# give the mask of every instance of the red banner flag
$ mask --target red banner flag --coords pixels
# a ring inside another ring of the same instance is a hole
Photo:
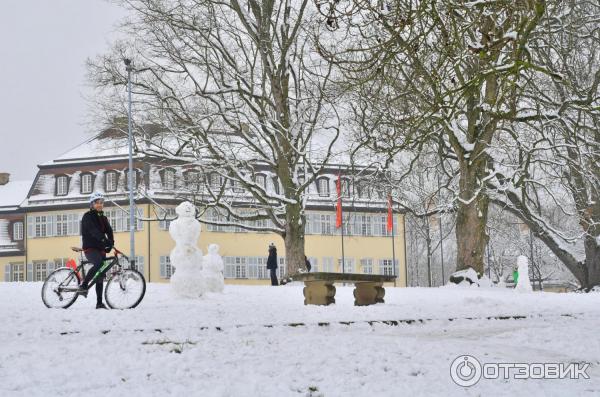
[[[387,212],[388,210],[387,217],[387,230],[389,234],[393,231],[393,217],[392,204],[392,200],[391,195],[388,195],[388,205]]]
[[[340,173],[338,173],[338,178],[336,182],[337,201],[336,208],[336,228],[338,228],[342,227],[342,209],[341,188],[341,180]]]

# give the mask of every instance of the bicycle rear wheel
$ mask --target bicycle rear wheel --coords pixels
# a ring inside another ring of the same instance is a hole
[[[68,308],[74,303],[78,296],[76,290],[79,285],[79,281],[74,271],[67,268],[59,268],[50,274],[44,282],[41,293],[42,300],[46,307],[51,308]]]
[[[105,300],[111,309],[128,309],[136,307],[141,301],[145,295],[146,285],[143,275],[137,271],[132,269],[126,269],[116,273],[108,280],[105,291]]]

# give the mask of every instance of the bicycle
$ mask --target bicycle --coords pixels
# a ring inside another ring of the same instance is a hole
[[[110,270],[104,293],[105,301],[111,309],[126,309],[135,308],[143,299],[146,289],[146,284],[143,274],[120,263],[124,260],[129,265],[129,258],[114,247],[114,256],[105,258],[101,267],[96,273],[88,286],[87,292],[92,288],[100,277],[105,277]],[[55,270],[46,278],[41,291],[42,300],[47,308],[68,308],[74,303],[80,294],[80,286],[93,264],[83,258],[83,249],[76,247],[70,247],[75,252],[80,253],[80,264],[74,269],[70,267],[62,267]]]

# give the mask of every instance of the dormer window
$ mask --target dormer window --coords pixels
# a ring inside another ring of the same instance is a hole
[[[108,192],[113,192],[117,190],[118,176],[116,172],[114,171],[107,171],[105,175],[105,191]]]
[[[275,193],[278,194],[280,193],[280,186],[279,179],[277,177],[273,177],[275,178],[272,178],[273,186]]]
[[[319,196],[324,197],[328,197],[330,196],[329,185],[329,180],[326,178],[321,178],[317,180],[317,185]]]
[[[69,181],[67,176],[63,175],[56,177],[56,195],[59,196],[63,196],[67,195],[68,191],[68,183]]]
[[[134,168],[132,175],[133,179],[132,180],[133,185],[133,189],[136,190],[138,186],[139,176],[139,171],[135,169]],[[126,180],[125,189],[128,190],[129,190],[129,170],[126,170],[125,174],[126,176]]]
[[[13,239],[14,241],[18,241],[23,240],[23,222],[19,222],[21,221],[13,223]]]
[[[237,180],[233,180],[232,185],[233,183],[233,191],[236,193],[242,193],[244,192],[244,188],[241,182]]]
[[[174,190],[175,188],[175,170],[171,169],[166,169],[163,174],[163,188],[166,190]]]
[[[264,189],[266,189],[266,179],[265,175],[259,174],[257,174],[255,178],[256,184],[257,184]]]
[[[196,171],[187,171],[185,174],[185,179],[188,190],[192,191],[196,191],[200,190],[201,175],[200,172]]]
[[[81,194],[90,194],[93,190],[93,175],[89,173],[85,173],[81,175]]]
[[[210,175],[210,184],[211,188],[216,189],[218,189],[222,187],[224,182],[224,178],[219,174],[215,172]]]

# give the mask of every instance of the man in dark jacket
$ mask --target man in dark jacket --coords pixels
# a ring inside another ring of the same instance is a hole
[[[269,253],[267,261],[267,267],[270,271],[271,283],[272,286],[277,286],[279,285],[276,272],[278,267],[277,260],[277,251],[273,242],[269,246]]]
[[[95,192],[90,198],[90,210],[84,214],[81,223],[82,248],[88,261],[92,262],[94,266],[90,269],[80,287],[80,293],[87,297],[88,284],[89,285],[97,271],[101,268],[107,253],[111,251],[114,245],[113,231],[111,226],[103,211],[104,198],[102,194]],[[97,299],[96,309],[106,309],[106,306],[102,303],[103,281],[103,277],[97,277],[95,286]]]

